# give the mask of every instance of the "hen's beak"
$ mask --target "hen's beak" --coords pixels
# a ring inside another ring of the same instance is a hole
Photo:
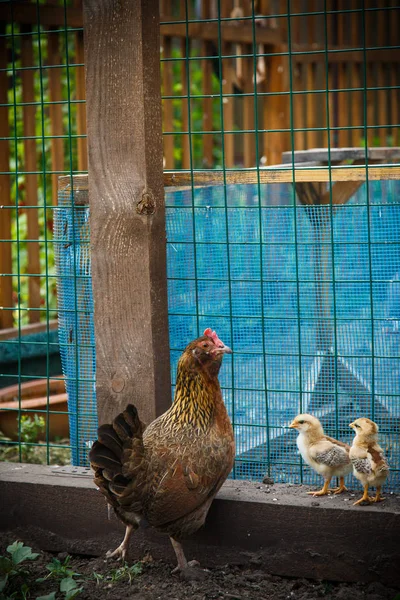
[[[289,428],[298,428],[298,424],[294,421],[292,421],[292,422],[289,426]]]
[[[232,351],[229,347],[224,344],[223,346],[219,346],[215,351],[216,353],[220,353],[225,354],[225,353],[230,354],[232,353]]]

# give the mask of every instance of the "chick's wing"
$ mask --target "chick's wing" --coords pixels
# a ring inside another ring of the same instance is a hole
[[[348,454],[344,448],[328,440],[324,440],[314,445],[311,451],[311,456],[317,463],[324,464],[330,467],[335,468],[349,464],[350,460]]]

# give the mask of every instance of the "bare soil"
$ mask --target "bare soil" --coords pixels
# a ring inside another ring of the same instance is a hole
[[[74,577],[82,590],[76,597],[80,600],[118,599],[143,600],[208,600],[214,599],[237,600],[247,599],[252,600],[316,600],[322,598],[336,600],[400,600],[400,596],[394,589],[388,588],[377,582],[366,584],[357,583],[353,584],[280,577],[266,573],[257,563],[250,567],[239,567],[228,564],[214,569],[204,570],[196,567],[179,574],[171,573],[175,565],[154,559],[149,555],[145,556],[135,569],[122,568],[120,563],[102,558],[90,558],[74,555],[67,566],[80,575]],[[22,539],[33,551],[40,552],[40,556],[34,561],[26,561],[22,563],[28,572],[24,580],[29,589],[28,597],[32,599],[57,591],[56,600],[65,599],[65,594],[59,591],[59,578],[55,577],[39,583],[35,580],[43,577],[50,572],[45,568],[55,557],[63,563],[67,557],[66,553],[54,555],[40,551],[26,541]],[[15,536],[7,533],[1,537],[0,554],[4,555],[8,545],[15,541]],[[7,595],[0,595],[0,600],[7,599]],[[19,600],[23,595],[17,594],[14,598]],[[24,583],[22,579],[13,584]],[[134,570],[140,570],[139,574],[135,575]]]

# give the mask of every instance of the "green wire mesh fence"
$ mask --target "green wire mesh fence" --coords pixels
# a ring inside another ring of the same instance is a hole
[[[400,50],[397,39],[400,11],[393,2],[231,1],[176,2],[165,0],[161,3],[161,55],[166,183],[170,172],[182,172],[177,185],[166,187],[169,314],[172,377],[182,348],[206,326],[212,326],[235,351],[225,363],[221,381],[235,430],[237,449],[234,477],[259,478],[268,472],[280,481],[313,481],[313,475],[300,463],[287,422],[301,410],[318,414],[330,434],[349,441],[348,423],[361,414],[377,420],[392,469],[391,490],[399,486],[400,302],[399,108]],[[71,190],[79,190],[72,177],[86,170],[82,37],[80,11],[68,3],[59,3],[58,22],[49,22],[45,4],[32,2],[34,21],[29,27],[20,23],[13,1],[2,3],[10,19],[1,32],[1,74],[6,92],[1,103],[2,142],[7,156],[1,170],[7,226],[2,225],[2,283],[3,329],[4,352],[17,357],[14,371],[2,365],[2,385],[17,385],[12,417],[19,422],[13,440],[4,439],[5,455],[15,448],[19,459],[38,442],[24,439],[27,413],[46,416],[42,445],[49,463],[61,459],[52,452],[70,445],[52,437],[50,422],[64,413],[69,416],[69,434],[75,464],[83,464],[93,430],[84,430],[81,422],[94,415],[93,329],[85,340],[79,336],[80,311],[90,315],[91,307],[78,308],[77,288],[91,272],[77,273],[82,244],[74,229],[83,214]],[[54,245],[51,220],[56,206],[56,176],[69,175],[70,187],[59,206],[68,221],[67,233],[60,224]],[[61,363],[53,365],[52,350],[62,353],[69,405],[53,411],[51,384],[61,373]],[[23,408],[23,384],[33,378],[45,381],[44,409]],[[58,289],[70,284],[68,307],[59,294],[60,334],[58,340],[51,320],[57,316],[55,281],[58,275]],[[44,363],[34,372],[24,364],[24,353],[44,348]],[[33,130],[27,126],[27,109],[33,111]],[[58,272],[54,266],[54,249],[58,251]],[[26,72],[33,78],[29,96]],[[69,255],[68,272],[60,265]],[[53,80],[58,71],[58,89]]]

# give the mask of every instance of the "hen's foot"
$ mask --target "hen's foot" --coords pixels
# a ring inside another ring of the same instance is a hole
[[[115,551],[110,550],[106,553],[106,557],[107,559],[116,558],[119,560],[125,561],[125,559],[127,551],[127,545],[122,544],[118,547],[114,550]]]
[[[119,547],[118,547],[113,551],[109,550],[106,554],[106,558],[108,559],[117,557],[117,560],[125,561],[125,559],[129,545],[129,541],[133,530],[133,526],[127,524],[124,538],[122,542]]]
[[[195,560],[191,560],[193,561],[190,561],[185,564],[182,561],[182,564],[173,569],[171,573],[174,574],[185,571],[187,569],[200,567],[200,563]]]

